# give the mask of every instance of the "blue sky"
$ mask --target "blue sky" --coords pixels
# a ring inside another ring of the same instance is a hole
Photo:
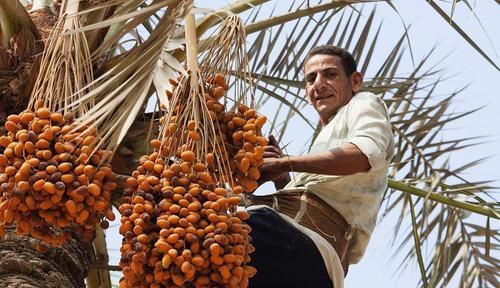
[[[469,45],[423,0],[417,1],[394,1],[399,12],[407,25],[411,25],[410,36],[414,56],[417,61],[424,57],[431,48],[437,47],[434,57],[436,61],[448,55],[443,61],[443,76],[452,76],[441,89],[445,92],[452,92],[469,83],[468,88],[458,96],[452,106],[452,111],[464,111],[483,106],[482,110],[454,123],[450,128],[443,132],[445,136],[453,138],[488,135],[489,142],[452,155],[450,165],[460,165],[472,160],[488,156],[493,158],[463,174],[466,178],[471,180],[500,179],[500,169],[498,169],[499,155],[498,149],[500,137],[500,99],[497,88],[500,81],[500,73],[485,60]],[[391,259],[395,249],[390,246],[393,235],[393,225],[396,219],[393,214],[377,226],[364,259],[359,264],[351,266],[346,281],[346,287],[416,287],[420,277],[416,262],[408,263],[408,270],[397,270],[402,264],[402,256]],[[481,20],[493,42],[494,49],[500,50],[500,38],[498,34],[500,6],[491,0],[468,1],[476,5],[475,12]],[[454,18],[493,59],[496,63],[500,63],[499,59],[474,18],[469,11],[459,4]],[[403,31],[400,18],[387,4],[379,4],[377,8],[377,21],[383,20],[383,34],[401,35]],[[227,1],[214,0],[210,1],[194,1],[201,7],[217,8],[226,5]],[[112,249],[117,249],[121,238],[113,231],[107,231],[108,240]],[[116,252],[110,254],[112,264],[116,264],[119,259]],[[500,228],[498,221],[493,221],[491,226]],[[371,10],[364,10],[367,15]],[[396,275],[396,271],[402,272]],[[500,185],[497,180],[496,185]]]

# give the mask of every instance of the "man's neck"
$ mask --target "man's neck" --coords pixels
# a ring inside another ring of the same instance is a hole
[[[335,113],[329,117],[325,118],[327,119],[320,118],[320,121],[324,128],[324,126],[325,126],[335,117],[336,113]]]

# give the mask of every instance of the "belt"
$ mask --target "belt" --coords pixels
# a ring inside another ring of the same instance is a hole
[[[253,195],[247,195],[247,200],[249,200],[249,205],[265,205],[271,207],[275,210],[288,216],[301,225],[307,227],[320,235],[331,244],[339,256],[345,275],[347,274],[349,263],[350,245],[354,230],[352,226],[347,223],[340,213],[317,196],[309,192],[304,188],[291,189],[281,190],[274,194],[261,196]]]

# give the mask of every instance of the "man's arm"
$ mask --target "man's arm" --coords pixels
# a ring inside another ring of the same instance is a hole
[[[367,158],[358,147],[350,143],[348,143],[340,147],[328,151],[300,156],[284,156],[280,158],[264,158],[264,162],[261,168],[263,174],[268,173],[272,174],[278,172],[303,172],[316,174],[337,175],[350,175],[355,173],[368,171],[371,167]]]

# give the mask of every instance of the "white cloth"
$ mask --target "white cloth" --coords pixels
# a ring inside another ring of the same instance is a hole
[[[310,153],[321,152],[333,149],[348,143],[356,145],[368,158],[371,167],[369,171],[345,176],[335,176],[303,173],[299,173],[284,189],[304,186],[311,193],[315,194],[339,212],[349,224],[355,228],[350,257],[350,263],[358,263],[363,256],[374,228],[382,197],[387,187],[387,173],[390,162],[394,154],[394,139],[386,106],[381,98],[370,92],[360,92],[355,95],[345,106],[341,107],[330,121],[319,134],[313,144]],[[335,284],[335,288],[343,287],[344,273],[339,261],[333,260],[326,255],[336,254],[333,247],[315,232],[297,224],[302,232],[310,236],[322,254],[331,277],[336,283],[340,278],[342,282]]]

